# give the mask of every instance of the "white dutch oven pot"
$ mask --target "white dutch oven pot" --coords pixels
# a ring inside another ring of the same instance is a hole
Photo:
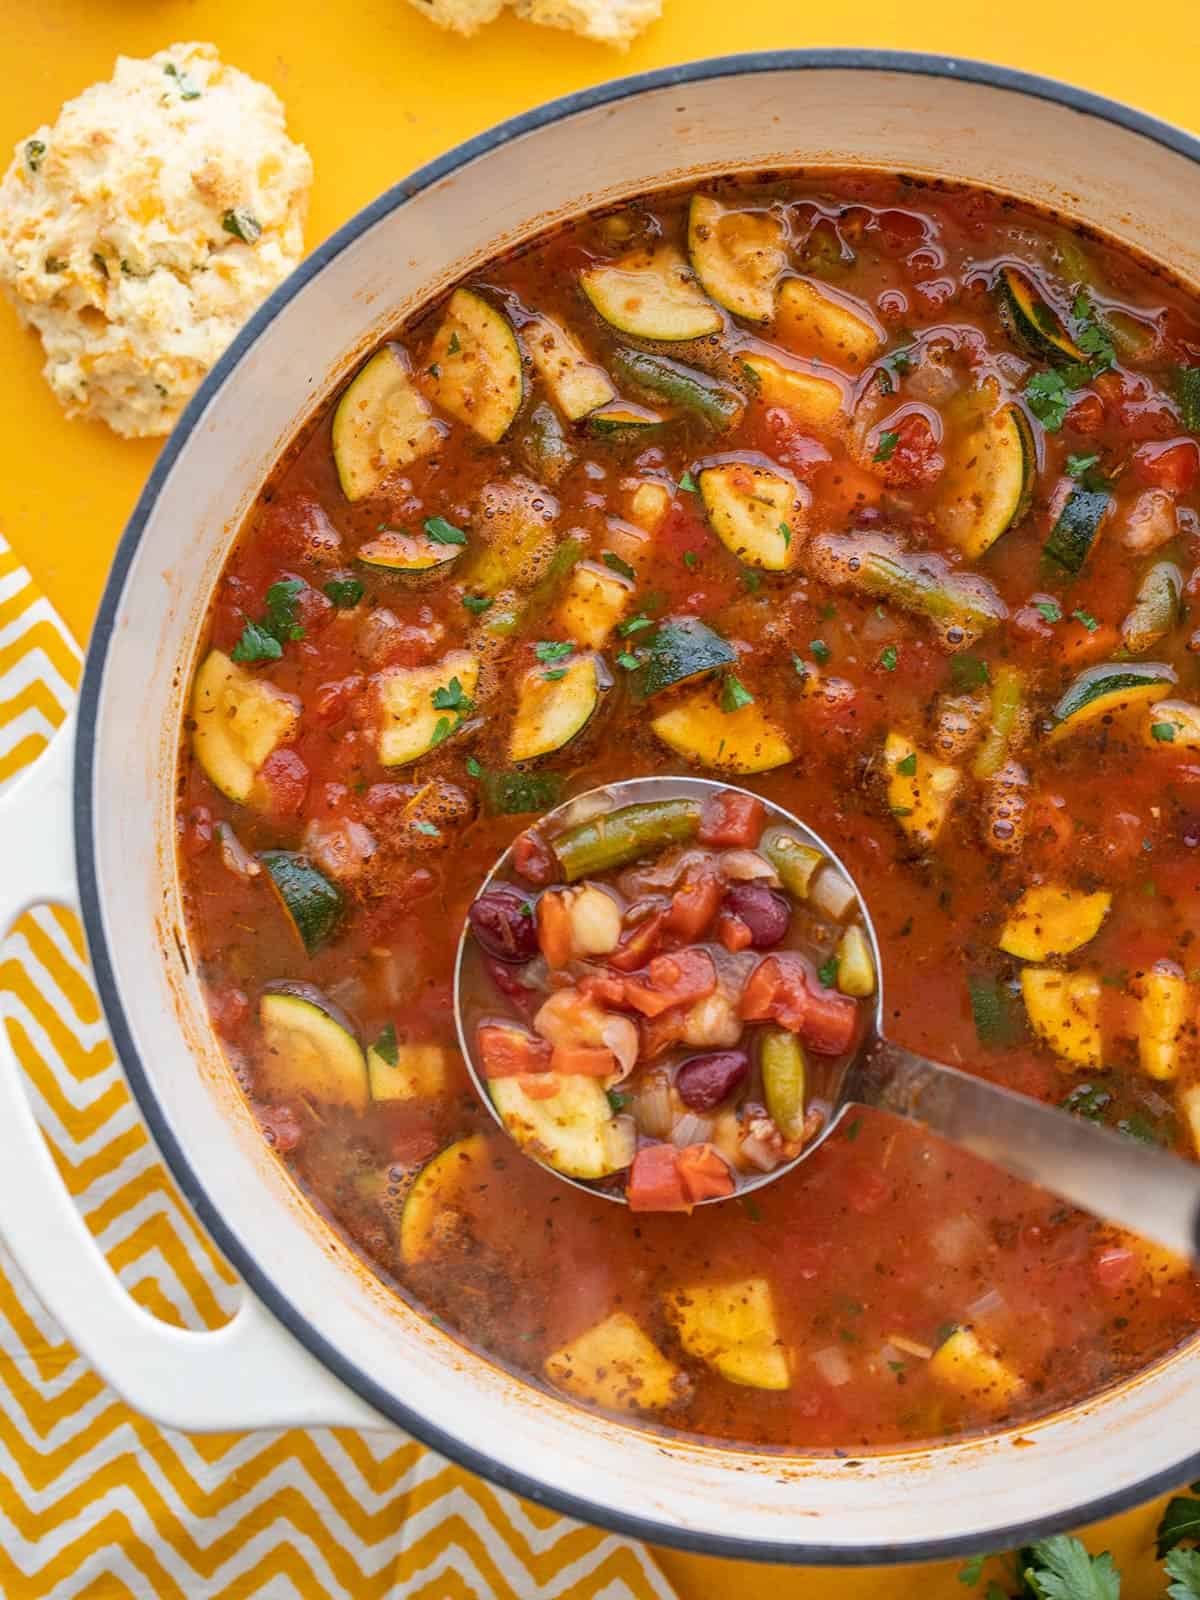
[[[66,734],[3,806],[2,925],[34,900],[80,901],[104,1009],[134,1094],[180,1186],[249,1287],[237,1316],[219,1333],[180,1332],[143,1313],[116,1284],[50,1164],[5,1040],[0,1090],[6,1135],[0,1170],[0,1226],[23,1271],[69,1336],[131,1405],[178,1428],[224,1429],[301,1424],[400,1425],[457,1461],[538,1501],[652,1540],[722,1555],[847,1564],[1000,1548],[1113,1511],[1200,1472],[1195,1426],[1200,1344],[1085,1405],[1007,1435],[858,1460],[777,1458],[677,1442],[569,1407],[461,1348],[378,1284],[308,1206],[270,1155],[220,1059],[186,955],[173,857],[173,766],[197,632],[234,532],[280,448],[382,332],[449,281],[562,217],[660,185],[733,169],[869,165],[985,184],[1069,212],[1200,283],[1196,196],[1200,142],[1108,101],[1016,73],[941,58],[834,51],[741,56],[666,70],[578,94],[510,122],[419,171],[338,231],[258,312],[202,388],[168,443],[121,543],[91,643],[73,753]]]

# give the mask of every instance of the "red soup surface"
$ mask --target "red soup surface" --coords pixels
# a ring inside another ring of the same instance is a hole
[[[478,272],[375,351],[287,451],[255,505],[215,592],[180,756],[179,849],[190,934],[217,1031],[270,1143],[320,1209],[388,1281],[462,1340],[555,1391],[639,1422],[755,1446],[855,1451],[1006,1426],[1082,1400],[1172,1350],[1196,1328],[1198,1285],[1183,1262],[880,1115],[853,1115],[795,1171],[753,1194],[739,1192],[822,1125],[821,1073],[874,1002],[852,909],[772,857],[746,789],[810,822],[860,883],[880,939],[889,1033],[904,1044],[1165,1148],[1194,1155],[1200,1131],[1196,1019],[1200,982],[1200,683],[1189,605],[1200,580],[1200,317],[1188,296],[1144,264],[1020,205],[980,192],[851,173],[718,183],[586,218]],[[698,839],[656,835],[640,853],[566,872],[539,817],[599,784],[662,773],[711,777],[732,795]],[[493,907],[469,989],[476,1023],[488,1020],[491,1093],[566,1142],[632,1205],[573,1187],[522,1155],[478,1099],[457,1047],[452,988],[458,937],[486,874],[515,839],[509,917]]]

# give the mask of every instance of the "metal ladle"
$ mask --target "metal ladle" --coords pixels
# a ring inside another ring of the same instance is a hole
[[[877,974],[874,1015],[856,1050],[833,1076],[824,1099],[825,1125],[796,1158],[772,1171],[743,1180],[731,1198],[744,1196],[790,1173],[812,1155],[855,1107],[867,1106],[918,1124],[946,1141],[1089,1212],[1138,1233],[1185,1257],[1200,1258],[1200,1167],[1063,1111],[914,1053],[884,1036],[883,967],[873,921],[857,884],[838,857],[813,829],[764,796],[757,796],[767,812],[767,827],[782,825],[821,854],[853,887]],[[586,793],[547,813],[535,826],[551,844],[557,831],[602,799],[604,810],[666,799],[705,799],[734,785],[687,777],[649,777],[626,780]],[[474,1057],[474,1023],[482,1007],[464,1002],[463,981],[475,940],[467,923],[460,940],[455,972],[455,1016],[463,1052],[479,1095],[503,1127]],[[511,881],[512,846],[497,861],[479,893],[496,881]],[[555,1172],[565,1182],[624,1204],[624,1195]]]

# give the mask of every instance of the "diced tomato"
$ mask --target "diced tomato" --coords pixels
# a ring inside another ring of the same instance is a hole
[[[293,495],[272,501],[265,511],[260,536],[264,545],[282,559],[306,560],[321,564],[337,561],[341,553],[341,540],[327,514],[317,501],[302,495]]]
[[[702,949],[685,949],[670,955],[659,956],[650,962],[646,980],[630,977],[624,982],[627,1002],[644,1015],[653,1018],[674,1007],[690,1005],[712,993],[716,987],[716,970],[711,956]]]
[[[878,213],[874,220],[887,250],[899,253],[906,253],[925,241],[928,235],[928,224],[924,218],[913,213],[891,208]]]
[[[743,1019],[752,1021],[773,1020],[798,1035],[818,1053],[835,1055],[843,1053],[850,1045],[856,1026],[857,1008],[853,1000],[831,991],[811,990],[803,961],[791,952],[762,960],[751,975],[742,995],[740,1010]]]
[[[861,1215],[875,1215],[882,1209],[891,1194],[891,1186],[885,1176],[874,1167],[861,1165],[852,1169],[848,1181],[848,1195],[851,1207]]]
[[[1075,828],[1065,798],[1059,795],[1044,794],[1033,800],[1028,814],[1027,841],[1051,859],[1057,859],[1074,848]]]
[[[640,1029],[641,1037],[639,1060],[648,1061],[654,1059],[664,1051],[682,1040],[687,1029],[688,1008],[684,1006],[675,1006],[657,1016],[643,1019]]]
[[[521,980],[510,965],[492,957],[485,957],[485,964],[492,980],[503,995],[530,1016],[542,997],[537,992]]]
[[[557,1077],[553,1073],[546,1072],[521,1075],[518,1080],[523,1093],[532,1100],[542,1100],[554,1097],[559,1091],[560,1085]]]
[[[1097,393],[1088,392],[1071,405],[1064,418],[1064,427],[1086,435],[1098,433],[1104,426],[1106,418],[1105,403]]]
[[[616,951],[606,957],[608,965],[622,972],[635,970],[645,965],[661,942],[667,917],[666,912],[656,912],[635,927],[631,933],[624,936]]]
[[[591,1046],[558,1044],[552,1050],[551,1071],[565,1075],[576,1075],[603,1078],[616,1072],[616,1058],[608,1048]]]
[[[697,1203],[704,1199],[723,1197],[733,1193],[734,1179],[729,1167],[710,1143],[689,1145],[678,1153],[677,1168],[684,1192],[691,1202]]]
[[[441,1141],[434,1120],[428,1115],[416,1119],[409,1114],[400,1128],[392,1133],[390,1139],[391,1160],[409,1172],[425,1163],[437,1150]]]
[[[209,1012],[216,1030],[225,1038],[234,1038],[249,1015],[250,1007],[248,997],[240,988],[229,986],[223,988],[210,990],[208,996]]]
[[[930,422],[921,412],[913,412],[901,418],[889,432],[895,433],[895,443],[888,458],[874,463],[886,483],[892,487],[926,485],[938,480],[944,469],[944,461]],[[878,456],[881,445],[877,440],[875,455]]]
[[[573,947],[571,917],[567,904],[560,893],[547,891],[538,898],[536,911],[538,942],[543,956],[551,969],[560,969],[570,960]]]
[[[309,639],[326,625],[334,615],[335,608],[330,600],[318,590],[309,585],[305,585],[296,596],[297,619],[304,632],[304,638]]]
[[[318,686],[313,701],[314,710],[317,717],[324,724],[331,725],[341,720],[350,713],[355,701],[364,689],[366,680],[362,674],[355,673],[341,679],[329,681]]]
[[[553,852],[535,832],[528,831],[518,836],[513,845],[513,863],[516,871],[530,882],[539,885],[549,884],[557,880],[560,875],[557,860]]]
[[[1139,1276],[1139,1265],[1135,1253],[1128,1248],[1113,1246],[1101,1250],[1094,1256],[1092,1264],[1093,1275],[1101,1288],[1109,1292],[1118,1292],[1132,1285]]]
[[[518,1027],[507,1024],[484,1024],[478,1029],[477,1043],[484,1074],[488,1078],[547,1072],[550,1068],[552,1053],[549,1043]]]
[[[680,888],[675,891],[665,922],[665,929],[689,943],[699,940],[711,924],[717,912],[723,892],[722,884],[715,870],[706,870],[688,874]]]
[[[718,936],[723,946],[731,952],[737,952],[750,947],[753,942],[753,936],[751,930],[743,920],[730,912],[724,912],[719,919],[717,929]]]
[[[625,984],[623,978],[601,974],[589,974],[578,981],[577,988],[582,996],[602,1007],[619,1007],[625,1004]]]
[[[679,1152],[670,1144],[653,1144],[642,1148],[636,1154],[630,1169],[626,1192],[627,1202],[631,1211],[691,1212],[692,1204],[685,1191],[679,1168]]]
[[[304,805],[309,788],[310,776],[308,768],[293,749],[283,748],[274,751],[269,755],[260,772],[260,779],[265,788],[272,813],[279,817],[298,814]]]
[[[765,413],[761,430],[765,435],[766,453],[793,472],[799,480],[807,481],[832,460],[831,453],[823,443],[809,434],[802,425],[785,407],[772,406]]]
[[[255,1109],[258,1120],[264,1131],[268,1143],[281,1155],[291,1153],[299,1144],[303,1134],[303,1125],[296,1110],[289,1102],[267,1105],[256,1105]]]
[[[1178,493],[1187,493],[1193,487],[1200,472],[1200,447],[1194,439],[1183,439],[1160,445],[1148,444],[1140,446],[1133,455],[1132,462],[1135,475],[1142,484]]]
[[[700,843],[718,848],[755,847],[761,836],[765,822],[765,809],[761,799],[741,791],[723,790],[710,797],[704,804],[698,836]]]
[[[183,851],[187,856],[193,858],[203,853],[211,845],[214,835],[214,823],[211,811],[206,806],[198,805],[189,812],[181,830],[181,843]]]

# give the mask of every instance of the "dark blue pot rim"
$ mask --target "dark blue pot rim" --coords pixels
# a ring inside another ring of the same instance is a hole
[[[1124,129],[1200,164],[1200,140],[1173,126],[1110,99],[1037,75],[952,57],[884,50],[829,49],[764,51],[707,59],[633,75],[564,96],[499,124],[418,169],[350,219],[304,261],[247,322],[194,396],[159,456],[119,542],[91,637],[80,695],[74,785],[74,827],[81,906],[97,987],[118,1055],[145,1120],[175,1179],[219,1249],[269,1310],[324,1366],[371,1406],[429,1447],[495,1484],[569,1516],[645,1541],[710,1556],[787,1564],[849,1566],[928,1561],[977,1553],[979,1540],[971,1536],[936,1538],[898,1547],[886,1544],[842,1546],[814,1540],[764,1541],[680,1528],[612,1511],[503,1464],[485,1451],[437,1429],[345,1357],[318,1333],[237,1239],[206,1192],[162,1111],[136,1049],[115,979],[101,915],[93,819],[97,719],[106,662],[129,569],[162,487],[208,406],[279,312],[342,251],[408,199],[505,143],[577,114],[653,91],[725,77],[782,71],[858,70],[962,81],[1046,101]],[[1176,1467],[1034,1523],[985,1532],[990,1549],[1018,1548],[1048,1534],[1107,1518],[1200,1475],[1200,1451]]]

